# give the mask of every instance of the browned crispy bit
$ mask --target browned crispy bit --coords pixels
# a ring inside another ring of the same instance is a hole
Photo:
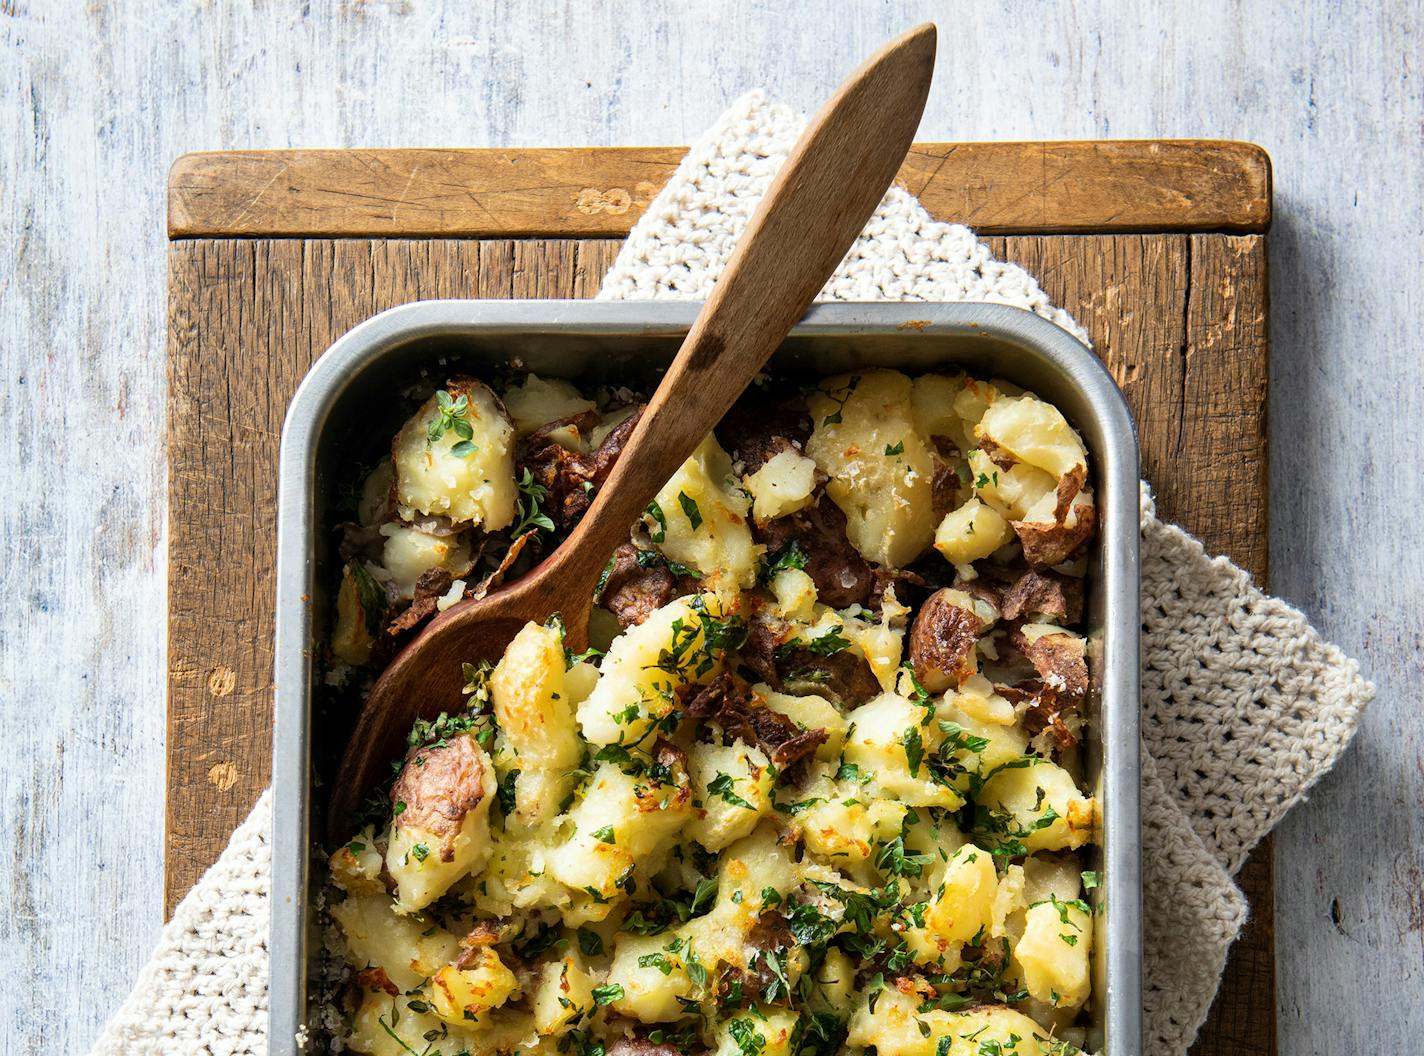
[[[373,966],[358,971],[355,976],[356,983],[363,989],[371,991],[381,991],[393,997],[399,996],[401,992],[398,986],[390,980],[384,969],[378,966]]]
[[[768,555],[776,555],[794,540],[805,559],[805,571],[815,583],[819,601],[833,608],[844,608],[852,604],[865,603],[870,596],[874,583],[871,566],[855,549],[846,536],[846,517],[832,499],[823,493],[816,504],[791,515],[770,521],[756,530],[758,541],[766,543]]]
[[[470,949],[487,946],[493,946],[499,942],[501,934],[501,927],[498,921],[485,919],[476,921],[468,933],[459,940],[461,946]]]
[[[773,397],[754,389],[744,394],[723,418],[716,428],[717,439],[734,460],[743,463],[745,474],[754,473],[779,452],[789,449],[800,451],[812,430],[812,422],[804,397],[799,394]]]
[[[1016,463],[1016,459],[1009,453],[989,438],[985,437],[978,442],[978,446],[991,461],[1001,469],[1006,470],[1011,469]]]
[[[1078,744],[1078,737],[1065,721],[1065,716],[1076,713],[1077,705],[1064,701],[1056,690],[1036,680],[1031,680],[1014,686],[996,685],[994,691],[1016,705],[1026,701],[1028,705],[1021,715],[1021,721],[1025,731],[1031,735],[1037,735],[1046,729],[1050,731],[1055,747],[1061,752]]]
[[[641,418],[644,407],[640,405],[636,410],[611,430],[593,453],[593,474],[590,481],[596,486],[601,485],[607,478]]]
[[[1061,523],[1014,521],[1010,522],[1021,543],[1025,559],[1031,567],[1041,569],[1060,564],[1073,555],[1093,534],[1096,523],[1096,511],[1094,505],[1085,504],[1074,507],[1077,522],[1071,527]]]
[[[915,677],[923,688],[933,693],[938,693],[957,685],[976,671],[975,646],[986,626],[977,614],[954,603],[950,598],[948,589],[943,589],[930,596],[916,613],[910,636],[909,655]]]
[[[808,649],[798,647],[791,650],[777,660],[781,686],[773,686],[788,692],[819,695],[845,708],[851,708],[864,703],[881,692],[880,683],[863,655],[853,649],[845,649],[830,656],[822,656]]]
[[[453,861],[453,839],[459,831],[467,813],[475,808],[485,797],[485,755],[470,735],[464,734],[449,738],[443,745],[414,747],[410,750],[390,793],[391,804],[404,803],[404,808],[398,819],[401,824],[422,828],[442,838],[440,856],[443,861]]]
[[[507,573],[520,557],[525,548],[536,540],[539,531],[531,528],[514,539],[505,552],[497,567],[478,584],[470,593],[473,598],[480,599],[502,584]]]
[[[739,702],[729,702],[714,716],[729,738],[738,738],[761,749],[779,770],[785,770],[811,754],[829,738],[826,729],[803,729],[787,716],[764,705],[741,706]]]
[[[387,624],[385,633],[394,636],[413,628],[437,611],[437,602],[450,590],[454,579],[448,570],[441,568],[431,568],[422,573],[416,581],[412,603]]]
[[[599,599],[602,605],[615,615],[623,628],[642,623],[653,611],[672,600],[675,595],[676,577],[661,561],[646,565],[639,562],[639,548],[629,541],[620,547],[614,553],[612,566]]]
[[[775,650],[788,633],[787,625],[771,616],[757,612],[751,616],[747,624],[747,634],[737,654],[741,664],[757,677],[775,688],[780,684],[775,662]]]
[[[685,692],[688,694],[683,704],[683,712],[687,717],[699,720],[707,719],[717,714],[729,700],[746,693],[745,688],[740,686],[734,675],[729,672],[722,672],[705,685],[689,687]]]
[[[748,687],[730,672],[724,672],[707,684],[691,692],[683,706],[684,715],[698,721],[714,720],[729,740],[739,739],[760,749],[782,771],[809,755],[828,739],[828,732],[822,729],[805,730],[785,715],[763,704],[755,703]]]
[[[1055,521],[1061,522],[1065,519],[1072,501],[1082,489],[1086,482],[1087,470],[1085,464],[1079,464],[1070,471],[1059,478],[1056,489]]]
[[[1081,641],[1066,634],[1046,634],[1031,642],[1016,628],[1010,632],[1010,639],[1030,662],[1046,686],[1054,690],[1068,704],[1075,705],[1081,703],[1088,691],[1089,679],[1086,661],[1083,654]]]
[[[633,430],[641,413],[641,408],[609,432],[597,449],[589,454],[564,448],[551,434],[572,425],[582,433],[591,431],[599,419],[593,412],[586,412],[543,425],[524,440],[517,473],[528,469],[534,482],[546,489],[547,495],[540,508],[560,529],[572,526],[590,506],[593,493],[606,479]]]
[[[785,772],[804,759],[813,755],[829,738],[829,731],[823,728],[815,728],[802,730],[776,747],[770,756],[771,760],[781,771]]]
[[[1002,594],[1000,609],[1004,620],[1015,620],[1022,616],[1033,614],[1046,616],[1065,623],[1076,623],[1082,616],[1084,588],[1082,580],[1049,571],[1039,571],[1031,569],[1024,572]]]
[[[913,604],[917,596],[922,596],[927,585],[925,579],[917,573],[908,569],[900,569],[874,564],[872,568],[872,586],[865,604],[867,608],[876,611],[881,610],[885,593],[893,587],[897,601],[902,604]]]
[[[680,1048],[668,1042],[655,1043],[643,1037],[634,1036],[630,1037],[620,1037],[608,1043],[605,1056],[688,1056]]]

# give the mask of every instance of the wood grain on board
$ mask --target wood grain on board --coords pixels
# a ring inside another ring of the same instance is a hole
[[[314,358],[346,330],[385,307],[431,297],[591,297],[618,250],[618,239],[533,238],[176,238],[170,245],[169,451],[170,469],[169,727],[165,905],[169,912],[216,855],[270,778],[271,645],[276,456],[281,423],[290,394]],[[994,253],[1031,269],[1051,298],[1081,320],[1132,405],[1140,431],[1144,474],[1156,489],[1159,510],[1264,581],[1267,565],[1264,402],[1267,364],[1265,241],[1260,234],[1162,233],[1013,236],[987,239]],[[1232,955],[1218,1004],[1194,1052],[1271,1055],[1275,1050],[1271,856],[1269,842],[1254,853],[1239,878],[1252,906],[1251,924]],[[545,225],[558,235],[565,230],[558,218]]]
[[[404,149],[239,151],[182,155],[171,168],[168,216],[169,237],[620,237],[626,234],[686,153],[680,146],[509,150]],[[982,234],[1148,231],[1262,231],[1271,219],[1270,158],[1255,145],[1226,141],[1078,141],[1016,143],[916,144],[897,177],[938,218],[969,224]]]

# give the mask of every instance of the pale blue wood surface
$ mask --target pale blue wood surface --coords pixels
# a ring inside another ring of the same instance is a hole
[[[1424,645],[1424,475],[1420,470],[1424,361],[1417,320],[1423,308],[1424,7],[1408,0],[1356,4],[1064,3],[970,4],[803,2],[794,16],[775,4],[369,2],[212,5],[161,0],[0,0],[0,519],[5,609],[0,618],[0,731],[9,761],[0,773],[0,883],[10,902],[0,921],[2,1049],[19,1053],[82,1052],[132,981],[160,927],[163,764],[164,436],[164,189],[166,165],[181,151],[234,147],[687,143],[741,91],[758,85],[802,109],[814,107],[856,60],[882,39],[923,18],[941,23],[940,67],[920,139],[1221,136],[1261,142],[1275,158],[1277,220],[1271,236],[1273,372],[1271,395],[1273,585],[1365,664],[1381,693],[1345,762],[1284,825],[1277,842],[1280,1041],[1283,1054],[1418,1053],[1424,1037],[1424,726],[1420,658]]]

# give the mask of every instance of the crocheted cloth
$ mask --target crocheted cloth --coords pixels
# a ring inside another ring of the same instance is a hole
[[[1374,691],[1353,662],[1319,637],[1299,611],[1258,591],[1245,573],[1179,529],[1159,521],[1145,484],[1141,504],[1143,659],[1143,840],[1145,860],[1145,1051],[1153,1056],[1184,1054],[1208,1013],[1227,954],[1245,919],[1247,906],[1233,879],[1249,850],[1339,757]],[[159,948],[93,1051],[97,1054],[265,1054],[270,794],[262,796],[221,857],[180,905],[161,935]],[[602,299],[705,298],[750,215],[804,124],[795,114],[753,92],[736,103],[692,150],[631,233],[600,293]],[[935,222],[907,191],[891,190],[821,295],[822,300],[988,300],[1028,308],[1086,340],[1087,335],[1022,269],[993,259],[968,228]]]

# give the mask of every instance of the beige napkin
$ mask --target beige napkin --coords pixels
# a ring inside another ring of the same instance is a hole
[[[1159,522],[1145,484],[1142,501],[1142,559],[1145,918],[1145,1051],[1153,1056],[1181,1056],[1195,1037],[1215,995],[1228,949],[1245,921],[1246,905],[1232,878],[1251,848],[1339,757],[1374,691],[1354,662],[1322,640],[1297,610],[1256,590],[1245,573],[1174,526]],[[262,797],[219,860],[180,905],[161,935],[158,950],[96,1046],[95,1054],[265,1054],[270,793]],[[604,285],[599,299],[704,299],[804,121],[753,92],[739,100],[692,150],[631,233]],[[1051,305],[1028,272],[994,259],[968,228],[935,222],[911,195],[891,190],[821,297],[827,300],[993,301],[1029,308],[1085,340],[1088,336],[1069,315]]]

